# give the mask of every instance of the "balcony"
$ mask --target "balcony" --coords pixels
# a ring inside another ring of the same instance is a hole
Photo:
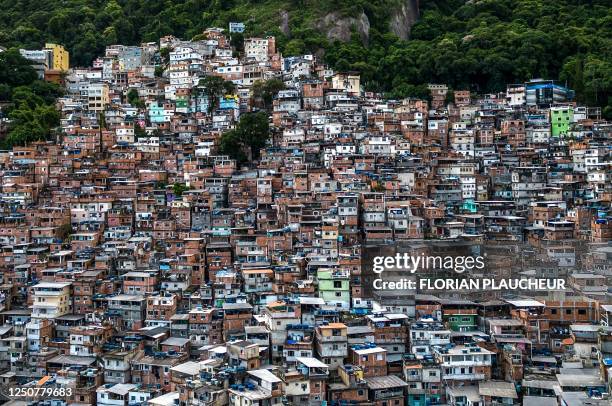
[[[491,366],[492,363],[490,359],[485,360],[477,360],[447,361],[442,363],[442,367],[449,368],[468,367],[487,366]]]
[[[347,356],[347,350],[345,349],[338,349],[336,350],[323,348],[319,351],[320,353],[322,358],[331,357],[341,357],[343,358]]]
[[[317,334],[317,340],[321,343],[345,342],[347,342],[347,336],[343,335],[337,335],[325,336]]]
[[[62,289],[52,290],[48,290],[36,289],[34,292],[34,296],[45,296],[58,297],[62,295],[64,291]]]
[[[331,276],[332,279],[348,279],[350,276],[350,272],[346,270],[341,270],[343,271],[336,271],[332,272],[330,276]]]
[[[376,391],[374,397],[375,400],[381,400],[399,397],[403,397],[403,392],[400,388],[400,390],[386,390]]]
[[[270,312],[270,317],[273,319],[282,319],[295,318],[297,317],[295,312],[280,312],[272,311],[274,312]]]
[[[445,345],[450,343],[450,337],[448,338],[433,338],[429,340],[429,345]]]
[[[485,376],[487,375],[480,373],[476,374],[449,374],[443,375],[443,380],[483,380],[487,377]]]
[[[421,373],[417,373],[415,374],[405,374],[404,376],[406,381],[409,382],[421,382],[423,378],[422,377]]]

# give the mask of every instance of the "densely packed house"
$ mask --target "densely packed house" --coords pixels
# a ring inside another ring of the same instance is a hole
[[[612,124],[602,119],[600,110],[572,102],[572,91],[545,79],[509,85],[505,93],[482,95],[431,83],[429,97],[392,100],[365,90],[357,72],[333,72],[313,55],[282,57],[273,38],[245,38],[242,50],[231,48],[230,33],[214,27],[192,42],[170,37],[137,46],[113,45],[89,67],[70,69],[66,75],[48,77],[61,81],[66,93],[56,102],[63,118],[56,139],[0,152],[0,384],[9,386],[44,385],[72,388],[71,396],[48,404],[269,406],[278,405],[473,406],[496,405],[609,405],[612,379],[612,283],[611,150]],[[364,251],[379,246],[423,244],[433,241],[488,247],[488,274],[496,276],[565,278],[567,290],[541,292],[406,292],[406,296],[372,295],[365,282]],[[256,154],[237,161],[235,151],[222,150],[222,137],[255,111],[269,114],[268,143]],[[232,93],[214,94],[205,84],[211,75],[233,83]],[[269,95],[257,90],[272,80],[283,85]]]

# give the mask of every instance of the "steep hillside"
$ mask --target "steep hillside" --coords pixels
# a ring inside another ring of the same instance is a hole
[[[396,32],[400,37],[407,38],[408,33],[418,14],[417,0],[333,1],[325,0],[111,0],[50,0],[43,2],[32,0],[0,0],[0,44],[12,46],[38,47],[47,40],[57,41],[67,46],[72,53],[75,64],[87,64],[108,45],[117,43],[134,44],[144,41],[156,41],[160,36],[171,34],[184,38],[192,38],[211,26],[227,27],[229,21],[242,21],[247,23],[248,34],[259,35],[268,34],[278,36],[281,47],[286,47],[289,53],[305,52],[329,46],[328,41],[338,40],[349,41],[354,27],[366,42],[370,26],[381,32]]]
[[[612,10],[609,0],[408,0],[146,0],[48,0],[44,2],[33,0],[0,0],[0,45],[35,48],[49,40],[68,45],[74,64],[87,64],[108,45],[116,43],[135,44],[141,41],[153,41],[168,33],[190,39],[209,26],[227,26],[228,21],[244,21],[248,28],[247,35],[275,34],[284,55],[315,52],[335,68],[361,71],[368,90],[384,91],[393,96],[423,95],[426,82],[445,82],[456,88],[469,88],[476,91],[501,91],[507,82],[519,82],[536,76],[559,79],[576,88],[580,101],[604,106],[608,115],[612,115]]]

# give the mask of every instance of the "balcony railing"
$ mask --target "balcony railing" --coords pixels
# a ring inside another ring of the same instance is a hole
[[[449,374],[443,375],[443,380],[484,380],[486,377],[486,375],[481,373],[478,373],[474,374]]]

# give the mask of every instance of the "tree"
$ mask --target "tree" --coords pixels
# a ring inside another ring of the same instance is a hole
[[[241,141],[250,149],[251,157],[254,158],[258,158],[260,149],[264,147],[269,137],[269,126],[268,115],[264,112],[258,112],[256,113],[249,113],[242,116],[238,125],[237,130],[240,136]]]
[[[240,52],[244,51],[244,35],[241,33],[233,33],[231,34],[230,43],[232,47],[233,47],[235,51]]]
[[[392,23],[398,9],[398,0],[362,1],[349,0],[314,2],[291,0],[282,4],[290,16],[290,34],[282,32],[278,25],[278,9],[263,1],[232,0],[220,1],[113,0],[109,1],[62,1],[40,2],[3,2],[0,8],[0,44],[9,47],[39,49],[47,40],[64,44],[70,53],[73,65],[86,66],[104,52],[104,47],[110,43],[131,44],[158,40],[162,36],[171,34],[181,38],[204,38],[201,34],[206,27],[223,25],[230,21],[246,21],[253,36],[275,35],[278,48],[284,55],[314,53],[335,70],[359,70],[365,89],[392,94],[404,94],[426,83],[444,83],[456,89],[472,89],[479,92],[501,91],[506,83],[519,83],[535,76],[558,80],[563,70],[575,78],[578,100],[608,107],[604,63],[610,60],[612,11],[609,0],[570,1],[520,0],[483,0],[479,1],[433,0],[419,2],[419,18],[410,28],[410,40],[401,39],[390,29],[399,27]],[[345,42],[328,39],[334,25],[322,27],[323,17],[334,13],[340,18],[367,15],[369,25],[367,46],[357,29],[353,29],[351,39]],[[0,63],[0,83],[15,87],[34,81],[36,74],[27,61],[8,75],[4,74]],[[231,45],[240,50],[241,35],[232,33]],[[159,52],[165,64],[169,62],[169,48]],[[9,50],[0,58],[17,57],[19,52]],[[582,64],[573,63],[571,72],[566,65],[579,55]]]
[[[182,183],[177,183],[179,182],[173,184],[173,192],[175,195],[180,197],[185,191],[189,190],[189,187]]]
[[[30,66],[31,62],[22,57],[15,49],[11,49],[0,54],[0,100],[11,102],[6,110],[10,121],[8,134],[2,141],[2,147],[8,149],[16,145],[25,145],[29,142],[46,139],[59,124],[60,116],[54,105],[56,98],[61,95],[61,90],[57,85],[39,80],[35,70]]]
[[[164,64],[167,65],[169,64],[170,60],[170,55],[171,49],[167,47],[165,47],[160,49],[160,57],[161,57]]]
[[[222,154],[225,154],[231,157],[240,163],[244,162],[248,160],[247,154],[245,153],[245,149],[240,137],[239,133],[234,129],[227,132],[222,135],[220,142],[219,149]]]
[[[164,68],[164,67],[160,65],[161,66],[156,66],[154,72],[155,77],[162,77],[163,74],[165,69]]]
[[[285,54],[288,56],[295,56],[304,54],[305,48],[305,44],[303,40],[299,39],[293,39],[289,41],[288,41],[285,47]]]
[[[219,98],[224,95],[231,94],[235,92],[235,86],[233,82],[225,80],[221,77],[209,75],[199,81],[198,85],[205,87],[205,93],[208,98],[208,112],[211,113],[219,106]]]
[[[140,108],[144,108],[144,104],[142,100],[141,100],[137,90],[133,88],[128,91],[127,96],[128,103],[134,107]]]
[[[135,124],[134,131],[135,135],[137,138],[146,137],[147,135],[147,134],[144,128],[137,122]]]
[[[7,84],[0,84],[0,101],[9,101],[11,100],[12,92],[12,88]]]
[[[69,238],[70,234],[72,234],[73,231],[72,226],[70,222],[66,223],[65,223],[59,227],[58,231],[58,235],[59,239],[63,241]]]
[[[285,85],[283,81],[277,78],[273,78],[266,81],[256,81],[253,85],[253,95],[256,104],[263,108],[268,109],[272,107],[273,97],[280,91],[285,89]]]
[[[246,161],[250,159],[258,159],[260,149],[264,147],[269,137],[269,128],[268,115],[264,112],[259,112],[255,113],[248,113],[242,115],[238,124],[235,129],[227,132],[221,137],[220,144],[220,152],[228,155],[240,162]]]
[[[29,85],[29,89],[35,94],[43,98],[43,99],[46,104],[53,104],[57,98],[63,94],[62,90],[60,88],[57,84],[44,81],[40,80],[35,80]]]
[[[34,93],[30,87],[26,86],[20,86],[12,90],[12,104],[9,109],[8,117],[10,121],[8,136],[3,140],[2,144],[3,148],[8,149],[15,145],[26,145],[28,142],[46,139],[59,124],[61,116],[53,104],[47,104],[45,98]]]
[[[454,103],[455,99],[454,94],[454,90],[451,88],[450,87],[447,91],[447,93],[445,99],[445,104],[447,105],[453,103]]]
[[[28,85],[38,79],[38,76],[36,72],[31,66],[31,62],[21,56],[17,49],[11,49],[0,53],[0,83],[13,87],[24,85]]]

